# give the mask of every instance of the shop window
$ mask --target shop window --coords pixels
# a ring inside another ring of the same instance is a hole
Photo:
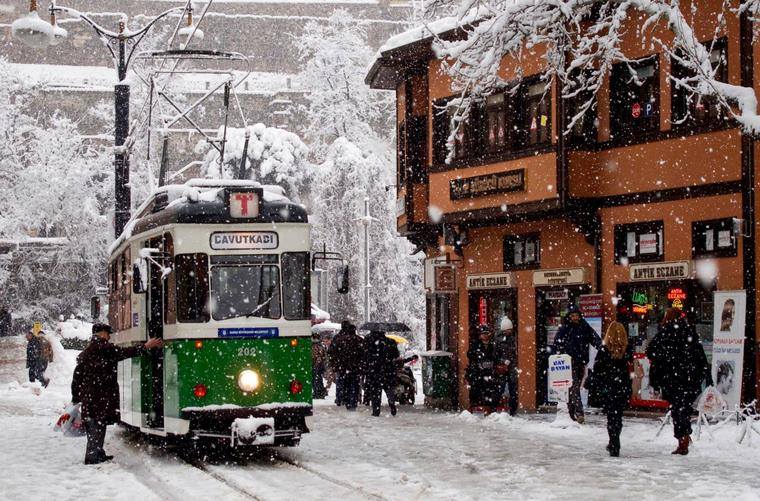
[[[664,259],[664,228],[662,221],[615,225],[615,264],[621,264],[654,261],[660,261]]]
[[[672,95],[672,120],[675,128],[711,127],[721,124],[726,118],[725,111],[715,96],[703,96],[693,93],[679,84],[675,81],[671,81]],[[728,82],[727,43],[725,38],[704,43],[710,54],[711,67],[716,70],[715,77],[718,81]],[[679,63],[677,59],[673,58],[671,72],[674,79],[689,79],[693,74]]]
[[[546,87],[546,83],[534,78],[524,81],[518,94],[519,104],[516,108],[520,110],[519,121],[516,125],[517,147],[528,147],[549,143],[551,139],[551,118],[550,114],[551,92]]]
[[[659,131],[659,103],[659,66],[657,56],[653,56],[629,63],[620,63],[613,66],[611,84],[611,117],[613,137],[618,140],[629,140],[648,133]]]
[[[735,257],[737,254],[737,241],[732,218],[692,222],[692,254],[694,258],[717,257]]]
[[[515,236],[511,235],[505,237],[504,242],[504,269],[507,270],[537,268],[540,267],[540,242],[539,235],[536,234]]]

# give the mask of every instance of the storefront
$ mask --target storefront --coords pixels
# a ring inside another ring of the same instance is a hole
[[[617,320],[625,325],[635,354],[634,389],[634,405],[664,407],[658,396],[648,387],[648,374],[649,364],[644,354],[648,345],[659,330],[660,322],[666,309],[675,308],[684,312],[690,322],[696,329],[709,361],[711,359],[713,331],[712,322],[714,281],[705,284],[694,278],[694,264],[690,261],[675,261],[646,264],[635,264],[630,266],[630,282],[617,284]]]
[[[550,353],[549,348],[553,346],[555,337],[561,326],[570,304],[578,304],[581,295],[589,293],[592,289],[586,282],[586,271],[582,268],[568,269],[540,270],[533,272],[533,284],[535,288],[537,329],[536,336],[536,402],[538,406],[548,404],[547,397],[547,383],[548,361]]]
[[[518,326],[517,311],[517,292],[514,282],[514,276],[509,273],[493,273],[487,274],[468,275],[467,279],[469,322],[469,341],[472,346],[478,338],[478,328],[482,325],[489,325],[494,333],[499,333],[502,321],[506,318],[510,319],[514,326]]]

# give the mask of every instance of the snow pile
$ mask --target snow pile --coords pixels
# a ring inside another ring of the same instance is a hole
[[[77,339],[85,341],[89,340],[92,336],[92,323],[88,322],[73,317],[58,323],[55,330],[55,334],[60,338],[65,339]]]

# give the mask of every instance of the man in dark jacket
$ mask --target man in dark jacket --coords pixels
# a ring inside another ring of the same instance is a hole
[[[391,415],[396,415],[394,384],[400,360],[400,356],[397,345],[382,332],[376,331],[371,331],[364,340],[364,360],[365,390],[371,404],[373,416],[379,416],[381,403],[382,392],[385,391],[389,404]]]
[[[330,363],[336,374],[336,404],[345,405],[348,410],[356,410],[359,398],[359,385],[364,354],[364,346],[362,338],[357,333],[356,327],[348,321],[343,321],[341,329],[332,341],[329,351]]]
[[[571,418],[581,424],[585,421],[583,407],[580,395],[581,386],[589,359],[589,348],[592,344],[598,350],[602,345],[600,337],[586,321],[582,316],[580,311],[575,304],[571,304],[567,312],[564,323],[557,333],[554,343],[554,354],[566,354],[571,357],[572,365],[572,385],[569,392],[568,405],[568,411]]]
[[[96,464],[113,459],[103,449],[107,425],[116,423],[119,419],[119,390],[117,378],[117,365],[119,361],[144,354],[149,349],[163,346],[162,339],[151,338],[145,344],[123,348],[110,344],[111,327],[106,324],[93,324],[93,338],[83,352],[79,355],[73,377],[71,390],[73,403],[82,403],[81,411],[87,437],[87,446],[84,464]]]
[[[478,330],[479,338],[468,351],[468,364],[466,374],[467,381],[470,387],[470,403],[472,407],[485,407],[489,412],[498,404],[500,397],[500,382],[496,370],[503,361],[497,348],[493,341],[493,334],[489,325],[479,325]]]
[[[518,403],[517,396],[517,383],[518,379],[517,368],[517,338],[514,332],[514,324],[509,318],[505,317],[500,321],[499,334],[496,344],[500,362],[496,367],[497,378],[500,380],[500,395],[504,395],[504,390],[508,388],[509,394],[509,411],[510,415],[514,416],[516,412]]]
[[[672,454],[687,455],[692,430],[690,419],[693,402],[701,392],[703,380],[709,386],[713,384],[710,367],[696,330],[687,320],[683,312],[672,308],[666,311],[660,329],[647,347],[646,354],[651,363],[649,376],[652,389],[660,390],[664,399],[669,402],[675,437],[678,441],[678,447]]]
[[[12,317],[10,311],[4,306],[0,306],[0,337],[9,336],[11,335],[12,323]]]
[[[26,367],[28,368],[29,380],[31,382],[39,381],[45,388],[48,384],[49,380],[45,378],[44,373],[48,365],[43,353],[43,344],[45,341],[38,336],[34,335],[31,331],[26,334],[27,343],[26,360]]]

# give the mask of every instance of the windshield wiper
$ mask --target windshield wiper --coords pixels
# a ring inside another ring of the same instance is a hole
[[[246,317],[247,318],[254,316],[259,316],[257,315],[256,315],[260,310],[271,302],[274,298],[274,293],[272,293],[267,300],[257,306],[252,312],[247,314]]]

